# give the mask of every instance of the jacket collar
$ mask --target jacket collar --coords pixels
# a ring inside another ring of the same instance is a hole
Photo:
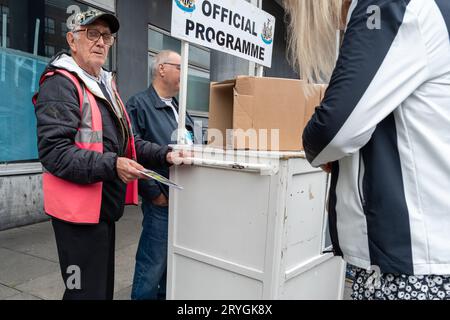
[[[91,92],[95,95],[101,98],[107,100],[100,88],[98,83],[92,77],[88,76],[86,72],[78,66],[74,59],[70,55],[63,53],[58,55],[49,63],[49,67],[54,68],[60,69],[64,69],[68,71],[76,74],[83,82],[89,90]],[[112,73],[105,71],[103,68],[100,73],[100,77],[101,81],[105,84],[107,88],[112,88]]]
[[[148,90],[149,96],[153,106],[157,109],[161,109],[169,107],[161,100],[153,85],[150,85],[149,89]],[[178,102],[176,98],[174,97],[172,97],[173,100],[176,108],[178,109]]]

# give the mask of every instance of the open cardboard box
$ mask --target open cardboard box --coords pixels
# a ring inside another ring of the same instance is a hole
[[[299,151],[303,149],[301,138],[304,128],[322,99],[326,87],[322,85],[307,84],[303,81],[290,79],[239,76],[235,79],[211,84],[210,103],[210,112],[208,138],[209,146],[231,149],[239,149],[269,151]],[[309,87],[309,94],[304,90]]]

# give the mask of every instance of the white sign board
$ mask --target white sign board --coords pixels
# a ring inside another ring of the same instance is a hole
[[[271,67],[275,25],[275,18],[253,5],[243,0],[172,0],[172,16],[171,33],[173,37],[243,58],[257,63],[266,67]]]

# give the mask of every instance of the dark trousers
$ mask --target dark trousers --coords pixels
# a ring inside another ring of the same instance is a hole
[[[52,219],[52,223],[55,235],[61,270],[66,289],[62,300],[112,300],[114,291],[114,272],[115,250],[115,224],[106,223],[101,221],[98,225],[79,225],[67,223],[56,219]]]

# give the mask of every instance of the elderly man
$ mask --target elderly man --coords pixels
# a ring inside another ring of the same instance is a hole
[[[168,231],[168,188],[154,181],[140,181],[139,190],[142,197],[143,228],[136,256],[136,262],[132,293],[132,299],[140,300],[145,299],[165,299]],[[144,139],[153,141],[160,144],[176,143],[176,137],[174,133],[178,127],[178,103],[174,97],[178,94],[180,87],[180,67],[181,59],[180,55],[172,51],[163,51],[155,56],[152,71],[152,85],[146,90],[133,96],[127,103],[127,109],[137,135]],[[192,145],[194,141],[193,134],[194,124],[192,119],[187,113],[186,122],[186,141]],[[168,166],[162,166],[154,169],[166,177],[170,176]]]
[[[77,15],[74,26],[66,36],[72,55],[59,54],[49,64],[41,79],[40,89],[34,99],[36,109],[39,156],[44,168],[43,183],[45,212],[52,217],[62,275],[66,286],[64,299],[112,299],[114,286],[115,223],[123,214],[125,204],[137,204],[137,179],[143,178],[140,172],[146,166],[169,166],[176,156],[169,149],[134,137],[128,116],[115,86],[112,74],[102,69],[120,23],[115,16],[94,11],[89,11]]]

